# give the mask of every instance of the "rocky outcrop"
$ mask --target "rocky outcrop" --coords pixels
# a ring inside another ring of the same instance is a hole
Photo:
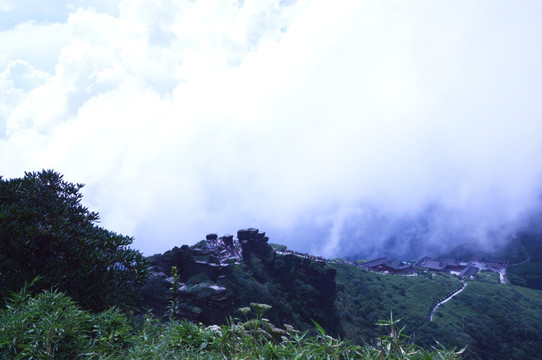
[[[198,248],[192,248],[184,244],[181,248],[176,247],[162,254],[154,255],[149,258],[152,271],[165,273],[171,277],[171,270],[172,266],[176,266],[178,270],[181,281],[186,282],[192,277],[199,274],[203,274],[212,281],[216,281],[220,275],[226,274],[228,266],[221,266],[216,255],[204,249]]]
[[[248,305],[252,302],[265,303],[273,306],[266,315],[274,324],[290,323],[300,328],[313,328],[312,319],[316,321],[330,333],[336,335],[342,335],[339,318],[334,305],[336,295],[335,270],[323,262],[313,261],[309,258],[292,254],[285,255],[277,254],[268,243],[269,238],[257,229],[250,228],[238,230],[237,235],[239,242],[234,242],[232,235],[226,235],[220,238],[215,234],[208,234],[205,240],[192,247],[184,246],[151,257],[152,274],[143,291],[143,306],[152,307],[154,312],[161,317],[166,313],[170,294],[172,266],[177,266],[182,284],[178,294],[179,311],[182,317],[207,324],[222,324],[230,316],[235,316],[234,310]],[[235,264],[226,260],[221,252],[228,251],[239,252],[240,245],[242,262]]]
[[[289,321],[308,328],[313,328],[312,320],[316,321],[332,334],[338,335],[342,334],[339,317],[334,305],[337,293],[335,280],[336,270],[330,267],[324,262],[313,261],[309,258],[292,254],[284,255],[275,253],[268,243],[269,238],[257,229],[250,228],[238,231],[238,237],[242,247],[243,267],[246,272],[226,278],[229,288],[238,295],[234,298],[236,307],[247,306],[250,301],[266,303],[273,306],[267,315],[272,322],[280,323],[285,321]]]
[[[226,289],[216,287],[215,282],[221,277],[231,272],[231,265],[222,265],[217,261],[216,256],[205,249],[184,245],[180,248],[176,247],[162,254],[150,256],[151,274],[148,280],[141,290],[140,294],[142,299],[140,303],[141,308],[150,309],[157,316],[161,317],[166,315],[171,294],[172,278],[172,267],[177,266],[180,280],[183,284],[179,292],[178,300],[181,314],[184,318],[209,324],[220,324],[224,323],[227,315],[231,313],[233,301],[227,293]]]
[[[156,316],[161,317],[165,315],[168,307],[171,283],[167,281],[168,275],[161,271],[151,270],[150,275],[146,282],[140,290],[139,295],[140,297],[139,308],[146,310],[144,311],[151,310]]]
[[[206,240],[208,241],[217,240],[218,236],[217,234],[213,233],[206,235]]]
[[[197,284],[181,286],[178,296],[180,315],[193,321],[201,322],[208,325],[213,324],[220,324],[224,323],[226,315],[230,314],[233,310],[233,301],[229,295],[227,289],[210,282],[203,282]]]
[[[274,252],[272,248],[268,243],[269,238],[265,236],[265,232],[259,232],[259,230],[254,228],[247,229],[243,229],[239,230],[237,236],[241,245],[243,261],[245,263],[250,263],[252,256],[262,260],[267,267],[274,259]]]
[[[234,246],[233,239],[233,235],[225,235],[222,237],[221,238],[225,245],[229,247],[233,247]]]

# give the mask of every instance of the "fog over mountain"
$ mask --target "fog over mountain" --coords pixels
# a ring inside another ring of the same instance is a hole
[[[510,2],[500,1],[373,1],[353,2],[305,1],[212,1],[145,0],[93,1],[50,2],[3,0],[0,5],[0,175],[19,178],[26,171],[54,168],[70,181],[84,183],[85,204],[101,214],[103,227],[136,237],[134,246],[149,255],[186,243],[195,243],[208,232],[229,233],[250,226],[266,231],[272,242],[284,243],[291,248],[331,257],[360,253],[370,256],[385,253],[409,255],[451,247],[461,242],[475,242],[489,247],[501,244],[540,207],[542,188],[542,48],[540,44],[542,3],[535,1]]]

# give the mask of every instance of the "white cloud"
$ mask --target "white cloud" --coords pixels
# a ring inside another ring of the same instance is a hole
[[[5,3],[0,3],[0,12],[3,12],[8,13],[12,11],[12,7],[9,4]]]
[[[55,0],[45,2],[38,0],[3,0],[0,3],[0,30],[6,30],[22,23],[33,23],[48,24],[65,22],[69,14],[76,11],[81,8],[91,8],[103,13],[114,15],[118,14],[118,8],[119,0],[75,0],[70,2]]]
[[[362,250],[377,251],[394,235],[402,236],[404,251],[408,252],[410,234],[426,231],[424,243],[429,245],[469,238],[485,241],[488,232],[517,222],[525,212],[538,206],[542,172],[538,159],[542,153],[540,110],[542,52],[536,47],[538,23],[535,1],[517,6],[497,4],[374,2],[333,4],[323,1],[280,3],[253,1],[176,1],[132,0],[91,5],[85,1],[55,4],[61,15],[35,18],[39,7],[19,12],[19,21],[0,33],[5,50],[0,55],[0,135],[0,162],[5,176],[21,176],[24,171],[51,167],[65,174],[68,180],[87,183],[85,201],[101,214],[105,227],[136,236],[136,246],[148,253],[163,251],[180,243],[196,241],[207,232],[233,232],[239,227],[258,226],[284,238],[272,240],[328,255]]]

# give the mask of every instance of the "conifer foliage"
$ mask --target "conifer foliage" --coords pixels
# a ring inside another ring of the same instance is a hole
[[[12,292],[16,292],[39,275],[39,281],[34,285],[34,289],[53,289],[65,292],[85,308],[100,311],[114,305],[125,307],[135,303],[137,287],[143,283],[148,273],[146,260],[141,253],[128,247],[133,242],[133,238],[117,234],[97,226],[98,214],[90,211],[81,204],[82,195],[80,191],[83,185],[64,181],[62,175],[51,170],[44,170],[40,172],[25,173],[23,178],[6,179],[0,178],[0,299]]]

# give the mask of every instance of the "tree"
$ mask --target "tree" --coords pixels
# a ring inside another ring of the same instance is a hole
[[[137,289],[145,280],[148,274],[148,263],[141,253],[128,247],[133,242],[133,238],[120,235],[97,226],[98,214],[81,205],[82,195],[79,190],[84,186],[63,181],[63,176],[51,170],[44,170],[40,172],[25,173],[25,177],[5,180],[0,176],[0,297],[4,297],[10,293],[18,290],[37,276],[41,276],[34,286],[35,290],[48,289],[57,289],[65,292],[77,301],[85,308],[99,311],[111,306],[128,307],[135,304]]]

